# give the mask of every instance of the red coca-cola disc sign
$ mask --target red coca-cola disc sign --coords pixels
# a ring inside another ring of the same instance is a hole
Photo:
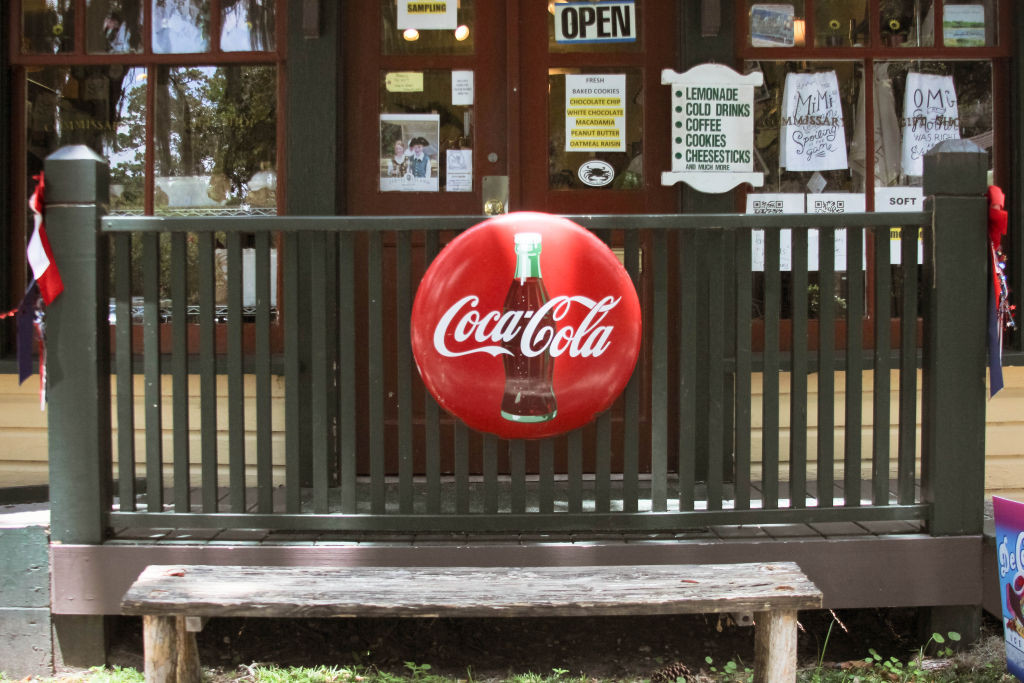
[[[519,212],[488,219],[455,238],[432,262],[419,286],[412,310],[411,337],[413,354],[427,388],[441,406],[473,428],[505,438],[540,438],[568,432],[590,422],[597,414],[609,408],[626,385],[634,369],[641,344],[641,318],[639,300],[629,276],[608,247],[584,228],[566,219],[542,213]]]

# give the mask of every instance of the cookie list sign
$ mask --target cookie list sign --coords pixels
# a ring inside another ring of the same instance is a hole
[[[681,181],[700,191],[708,193],[724,193],[745,182],[757,187],[763,186],[763,173],[754,171],[754,88],[763,84],[763,75],[760,71],[742,75],[723,65],[705,64],[696,66],[682,74],[670,69],[663,69],[661,83],[672,87],[672,171],[662,173],[662,185],[671,185]]]

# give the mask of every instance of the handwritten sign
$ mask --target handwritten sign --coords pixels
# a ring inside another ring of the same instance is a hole
[[[822,171],[848,168],[845,129],[837,78],[834,71],[809,73],[788,73],[784,86],[781,134],[780,166],[791,171]]]
[[[662,83],[672,85],[672,171],[662,175],[662,185],[669,185],[680,180],[703,192],[726,192],[742,182],[750,182],[755,188],[763,184],[763,173],[754,173],[754,138],[753,133],[754,87],[764,82],[761,72],[742,75],[723,65],[705,64],[694,67],[683,74],[667,69],[662,72]]]
[[[761,215],[798,214],[804,213],[805,202],[803,193],[761,193],[759,194],[748,194],[746,200],[746,214]],[[763,230],[752,230],[752,271],[765,271],[765,235]],[[780,234],[780,271],[788,271],[792,269],[791,229],[781,229]]]
[[[578,152],[625,152],[625,122],[626,90],[624,74],[590,74],[576,75],[565,75],[566,120],[565,151]]]
[[[905,175],[918,176],[923,175],[923,157],[930,149],[943,140],[960,139],[958,105],[952,76],[935,75],[910,72],[907,76],[904,100],[903,138],[901,160],[902,171]]]

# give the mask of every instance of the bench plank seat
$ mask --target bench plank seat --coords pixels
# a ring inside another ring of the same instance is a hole
[[[755,680],[796,680],[796,611],[822,607],[822,593],[793,562],[715,565],[571,566],[547,567],[271,567],[195,565],[156,565],[147,567],[123,597],[122,614],[145,616],[146,642],[161,643],[153,660],[146,654],[147,680],[194,680],[197,658],[193,642],[180,642],[178,649],[165,647],[166,638],[184,640],[186,626],[193,618],[229,617],[316,618],[335,617],[506,617],[615,616],[753,612],[756,625]]]

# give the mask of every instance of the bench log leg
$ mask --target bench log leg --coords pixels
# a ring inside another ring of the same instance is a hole
[[[779,683],[796,681],[797,649],[797,613],[794,609],[755,613],[755,646],[754,683]]]
[[[197,647],[194,634],[186,631],[184,617],[162,617],[145,615],[143,619],[144,657],[145,679],[146,683],[199,683],[201,677]]]

